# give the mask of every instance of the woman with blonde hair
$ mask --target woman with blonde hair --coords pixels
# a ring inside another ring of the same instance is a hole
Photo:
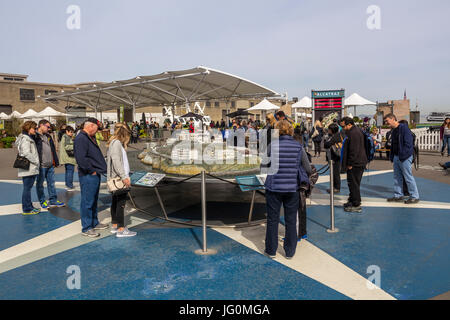
[[[314,149],[315,157],[320,157],[321,151],[321,146],[324,134],[322,122],[322,118],[321,118],[315,122],[313,129],[310,135],[314,144]]]
[[[131,137],[131,131],[126,123],[117,123],[115,126],[115,130],[113,135],[109,140],[107,144],[108,148],[107,167],[107,180],[114,179],[119,177],[127,188],[131,188],[130,169],[126,151]],[[111,233],[115,233],[118,238],[135,236],[137,233],[127,229],[124,224],[124,211],[128,193],[125,191],[121,191],[112,194],[111,216],[112,220],[112,224]]]

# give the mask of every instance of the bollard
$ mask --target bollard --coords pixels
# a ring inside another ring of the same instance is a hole
[[[201,195],[202,217],[202,226],[203,244],[202,249],[198,250],[195,251],[196,254],[203,255],[210,255],[215,254],[218,252],[216,250],[212,249],[208,250],[207,247],[207,221],[206,217],[207,213],[206,206],[206,172],[202,170],[201,177]]]
[[[335,221],[334,202],[334,184],[333,175],[334,171],[333,164],[334,164],[332,159],[331,161],[331,154],[329,154],[329,158],[330,178],[330,210],[331,228],[326,231],[330,233],[335,233],[339,232],[339,229],[335,228]]]

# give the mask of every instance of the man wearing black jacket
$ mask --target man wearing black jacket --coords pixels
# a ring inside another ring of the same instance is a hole
[[[89,118],[84,124],[83,129],[77,136],[74,141],[74,153],[78,166],[78,170],[81,192],[81,206],[80,210],[82,227],[82,234],[89,237],[97,237],[101,235],[95,231],[109,228],[108,226],[99,223],[97,205],[102,174],[106,174],[107,168],[106,162],[102,153],[96,141],[95,136],[99,126],[99,122],[94,118]]]
[[[343,169],[347,171],[347,180],[350,193],[348,201],[344,206],[344,210],[347,212],[362,212],[361,204],[360,185],[364,170],[368,162],[365,147],[364,136],[361,130],[355,126],[353,119],[346,117],[344,120],[344,129],[346,133],[346,136],[343,147],[342,165]]]

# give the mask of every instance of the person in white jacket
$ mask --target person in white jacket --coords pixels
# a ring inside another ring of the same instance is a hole
[[[20,156],[24,157],[30,161],[30,165],[28,170],[18,168],[18,177],[23,179],[22,205],[23,215],[34,215],[40,213],[40,209],[34,208],[31,199],[31,191],[37,176],[39,173],[39,167],[40,163],[37,148],[34,140],[31,136],[35,136],[37,124],[32,121],[26,121],[22,127],[22,134],[19,135],[16,140],[16,145]]]
[[[115,132],[108,142],[107,175],[107,180],[120,178],[128,189],[131,187],[130,174],[130,169],[126,151],[131,135],[131,131],[126,124],[118,123],[115,126]],[[128,196],[128,192],[124,191],[112,193],[111,217],[112,219],[112,224],[111,233],[115,233],[117,238],[130,237],[135,236],[136,232],[131,231],[126,228],[124,222],[124,214],[125,206]]]

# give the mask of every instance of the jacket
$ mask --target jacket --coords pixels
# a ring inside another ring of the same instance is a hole
[[[302,145],[291,136],[284,135],[273,141],[273,142],[269,148],[271,167],[278,162],[278,168],[275,167],[271,168],[277,171],[275,172],[269,172],[265,182],[265,188],[272,192],[281,192],[285,193],[290,192],[297,192],[302,184],[309,184],[309,179],[306,171],[302,164]]]
[[[365,167],[368,163],[365,146],[365,137],[361,129],[353,125],[349,131],[346,131],[346,137],[344,141],[342,153],[342,169],[346,170],[348,166],[361,167]]]
[[[114,179],[119,177],[123,180],[130,177],[125,173],[123,155],[121,142],[118,140],[113,140],[110,144],[107,155],[107,180]]]
[[[80,176],[90,175],[95,172],[100,175],[102,174],[106,174],[107,170],[107,166],[104,158],[99,146],[97,144],[93,139],[89,137],[87,133],[83,130],[81,130],[74,140],[74,148],[75,158],[78,165],[78,171]]]
[[[24,157],[30,161],[30,165],[29,170],[18,169],[18,177],[24,177],[31,176],[39,174],[40,162],[35,140],[26,134],[20,134],[16,140],[16,145],[18,150],[18,154]]]
[[[49,141],[52,153],[53,159],[53,166],[55,167],[59,167],[59,160],[57,155],[56,146],[55,146],[53,138],[48,134],[44,134],[43,136],[50,140]],[[33,138],[36,144],[37,149],[39,157],[40,163],[42,163],[42,141],[39,133],[36,133],[36,134]]]
[[[397,129],[398,129],[398,156],[400,161],[403,162],[413,155],[414,151],[414,138],[412,133],[408,126],[406,124],[400,123]],[[393,152],[390,152],[390,158],[391,162],[393,162],[394,156]]]
[[[316,128],[313,128],[310,134],[310,138],[311,137],[314,142],[321,142],[323,138],[323,128],[322,128],[318,126],[314,127]],[[313,138],[312,138],[312,134],[313,136],[315,130],[317,130],[319,134]]]
[[[69,157],[67,153],[67,151],[73,151],[74,149],[74,143],[72,138],[66,134],[64,134],[61,138],[59,145],[59,154],[60,164],[62,165],[66,164],[77,165],[75,157]]]

